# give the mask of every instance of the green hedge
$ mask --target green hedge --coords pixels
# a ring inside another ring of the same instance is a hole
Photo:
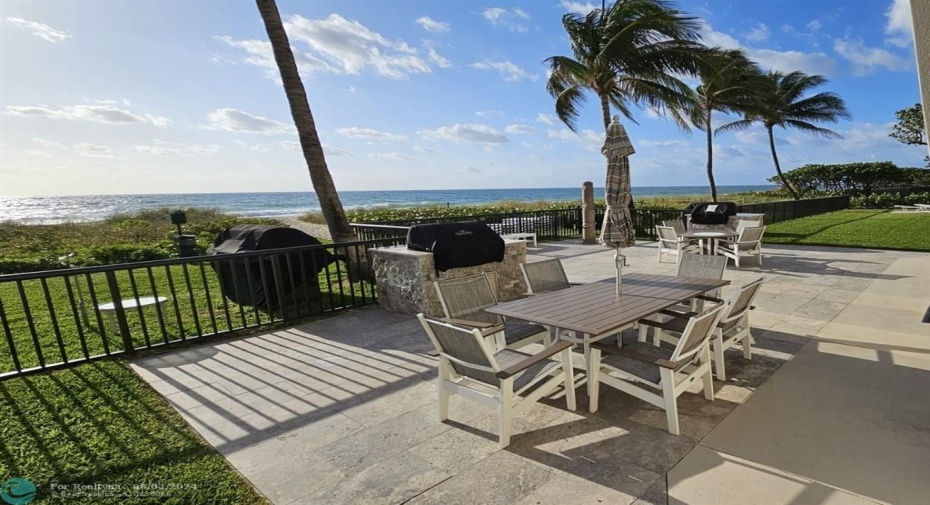
[[[900,193],[879,193],[866,196],[850,198],[850,208],[875,209],[886,209],[894,207],[896,205],[909,205],[930,203],[930,192],[914,193],[903,197]]]

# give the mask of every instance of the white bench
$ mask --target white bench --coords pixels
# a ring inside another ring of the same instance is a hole
[[[907,205],[895,205],[894,207],[900,211],[905,212],[919,212],[922,210],[921,207],[917,206]]]
[[[504,238],[526,241],[527,242],[532,241],[533,246],[534,248],[538,246],[537,241],[537,233],[511,233],[500,235]]]
[[[164,296],[153,297],[153,296],[138,297],[138,306],[135,298],[121,299],[121,304],[124,311],[132,309],[141,308],[157,305],[163,306],[169,299]],[[96,306],[101,314],[107,321],[107,325],[113,333],[119,334],[119,330],[115,315],[116,311],[116,307],[113,301]]]

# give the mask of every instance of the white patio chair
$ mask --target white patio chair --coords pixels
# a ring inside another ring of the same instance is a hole
[[[449,399],[452,394],[459,394],[476,401],[497,407],[500,414],[499,447],[503,450],[510,442],[512,420],[544,396],[548,395],[560,385],[564,385],[568,410],[575,411],[576,405],[571,354],[571,342],[560,342],[534,355],[508,349],[494,352],[488,345],[479,329],[460,326],[421,314],[417,316],[439,354],[439,421],[448,419]],[[548,359],[558,353],[562,354],[559,361]],[[528,391],[546,378],[550,379],[531,391]]]
[[[676,263],[680,261],[682,254],[686,252],[699,252],[700,248],[693,240],[683,239],[676,233],[674,228],[663,226],[656,226],[658,241],[658,262],[662,262],[663,255],[672,255],[676,257]]]
[[[662,226],[669,227],[673,228],[677,235],[681,235],[687,231],[685,223],[678,219],[673,220],[668,220],[662,221]]]
[[[591,357],[588,373],[590,384],[590,412],[595,413],[598,408],[600,383],[604,383],[656,406],[666,411],[669,433],[676,435],[680,434],[677,409],[677,398],[697,380],[702,380],[705,399],[714,400],[714,394],[710,364],[709,337],[722,312],[722,304],[690,319],[682,336],[674,350],[670,350],[643,342],[638,342],[620,349],[600,342],[591,344]]]
[[[478,328],[487,336],[495,335],[499,348],[517,349],[535,342],[549,343],[549,330],[543,326],[525,321],[509,320],[499,315],[486,312],[482,309],[498,304],[498,300],[486,273],[469,276],[442,280],[433,282],[445,317],[455,323]]]
[[[731,242],[722,242],[718,244],[717,250],[718,254],[733,259],[737,268],[740,268],[740,258],[744,256],[753,256],[757,257],[759,266],[762,266],[762,237],[766,227],[763,226],[759,227],[748,227],[741,230],[735,241]]]
[[[743,349],[743,357],[750,361],[752,356],[751,346],[752,340],[749,316],[753,301],[762,285],[764,278],[760,278],[739,288],[725,304],[721,317],[713,331],[711,340],[712,356],[715,366],[715,373],[718,380],[726,380],[724,352],[728,349],[741,344]],[[662,341],[677,343],[679,339],[665,332],[682,334],[686,328],[689,318],[696,314],[692,312],[682,313],[671,310],[665,310],[660,313],[671,318],[665,321],[640,320],[640,341],[646,340],[646,328],[650,327],[654,328],[653,345],[659,345]]]

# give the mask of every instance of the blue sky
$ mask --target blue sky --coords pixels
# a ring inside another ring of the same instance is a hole
[[[0,4],[0,195],[38,195],[266,191],[310,191],[311,187],[257,9],[251,1],[5,1]],[[578,187],[587,179],[601,186],[606,165],[598,150],[603,138],[596,101],[588,100],[576,135],[555,119],[552,100],[545,91],[545,57],[571,54],[560,20],[566,12],[594,7],[583,1],[329,1],[295,2],[279,0],[338,190]],[[899,144],[887,136],[897,111],[919,101],[908,0],[772,0],[678,1],[678,7],[703,19],[706,44],[744,48],[762,67],[824,75],[830,80],[824,88],[844,97],[854,119],[829,126],[845,138],[828,141],[795,131],[777,131],[779,155],[785,170],[809,163],[891,160],[903,166],[922,166],[926,149]],[[636,123],[624,121],[637,152],[631,159],[633,186],[706,185],[702,132],[684,133],[649,110],[635,110]],[[715,172],[718,184],[764,184],[774,169],[763,127],[716,137]]]

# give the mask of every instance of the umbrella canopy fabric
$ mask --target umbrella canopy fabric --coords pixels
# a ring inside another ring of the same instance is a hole
[[[623,126],[620,122],[618,116],[614,116],[612,121],[608,127],[606,139],[601,151],[606,156],[608,161],[607,174],[605,186],[607,208],[601,232],[601,240],[605,245],[616,248],[620,248],[633,246],[635,242],[632,220],[629,209],[632,198],[628,156],[636,153]]]

